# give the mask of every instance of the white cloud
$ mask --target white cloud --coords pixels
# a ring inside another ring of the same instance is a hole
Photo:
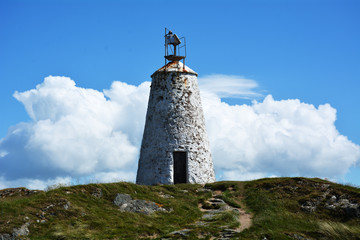
[[[1,153],[0,151],[0,158],[5,157],[8,153],[6,151],[2,151]]]
[[[256,81],[239,76],[218,74],[214,74],[212,75],[208,75],[198,78],[199,85],[201,89],[203,94],[209,94],[214,95],[220,98],[226,98],[230,97],[234,98],[253,99],[262,95],[257,92],[258,85]]]
[[[246,181],[263,178],[267,177],[266,173],[262,172],[247,172],[242,169],[236,168],[238,169],[230,170],[225,170],[221,176],[220,177],[221,179],[225,179],[230,181],[234,180],[235,181]]]
[[[64,185],[66,186],[70,185],[72,180],[71,177],[57,177],[50,179],[43,179],[21,178],[15,180],[9,181],[4,178],[5,177],[0,177],[0,189],[17,187],[22,186],[20,187],[25,187],[29,189],[38,189],[43,190],[50,186],[60,185]]]
[[[94,179],[96,179],[96,181],[104,183],[112,182],[125,181],[133,181],[136,177],[136,171],[127,171],[129,172],[123,171],[116,171],[112,172],[103,172],[97,173],[94,175]]]
[[[121,82],[114,82],[110,89],[101,92],[91,89],[77,87],[71,78],[50,76],[34,89],[20,93],[16,92],[13,96],[23,104],[32,121],[28,123],[22,123],[10,128],[7,136],[0,140],[0,188],[11,186],[24,186],[41,189],[58,181],[69,183],[128,181],[135,180],[138,156],[142,135],[150,86],[150,82],[145,82],[138,86],[134,86]],[[225,97],[255,98],[261,95],[256,92],[257,85],[255,81],[235,76],[213,75],[199,79],[208,132],[218,179],[244,180],[272,176],[290,176],[295,175],[334,178],[343,176],[349,168],[360,161],[360,148],[338,132],[335,126],[336,110],[327,103],[318,107],[295,100],[286,100],[276,101],[269,95],[261,102],[254,101],[251,105],[230,105],[220,100]]]
[[[219,171],[224,173],[224,178],[234,178],[243,179],[243,175],[254,174],[262,177],[271,174],[282,176],[291,176],[298,175],[305,176],[332,177],[343,176],[349,168],[359,162],[360,156],[360,147],[349,140],[338,132],[335,126],[336,110],[328,104],[321,105],[317,108],[310,104],[302,103],[298,100],[285,100],[277,101],[270,94],[260,103],[254,101],[251,105],[231,106],[215,98],[204,98],[203,102],[209,136],[215,165]]]
[[[65,77],[54,77],[50,76],[34,89],[20,93],[16,92],[13,96],[23,104],[26,110],[33,121],[29,123],[21,123],[10,129],[9,134],[0,142],[0,152],[8,153],[7,155],[3,154],[0,160],[0,174],[10,181],[22,178],[44,179],[70,176],[74,178],[80,178],[102,172],[117,171],[125,171],[132,172],[136,170],[138,151],[141,139],[139,135],[144,124],[146,107],[150,83],[146,82],[137,87],[115,81],[111,88],[103,93],[95,90],[76,87],[74,81]]]

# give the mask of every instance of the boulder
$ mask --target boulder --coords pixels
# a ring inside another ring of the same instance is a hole
[[[13,231],[13,235],[14,239],[15,239],[29,235],[29,231],[28,226],[31,224],[27,222],[28,223],[23,224],[20,228],[14,228]]]
[[[9,234],[0,234],[0,240],[13,240],[14,238]]]
[[[158,211],[161,212],[168,212],[166,209],[162,208],[160,204],[156,204],[155,202],[144,200],[133,200],[131,196],[127,194],[120,194],[118,193],[114,201],[114,204],[118,206],[120,211],[124,212],[128,212],[141,213],[148,215]]]
[[[114,204],[120,207],[124,204],[130,203],[132,201],[132,197],[128,194],[122,194],[118,193],[116,196],[116,198],[114,200]]]

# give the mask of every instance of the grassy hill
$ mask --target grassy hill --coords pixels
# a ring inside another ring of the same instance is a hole
[[[142,186],[130,183],[92,184],[58,188],[47,191],[33,191],[22,188],[0,190],[0,239],[11,239],[15,236],[20,239],[200,239],[305,239],[360,239],[360,189],[318,179],[296,178],[272,178],[243,182],[218,182],[204,186],[187,184],[151,186]],[[132,200],[125,204],[115,205],[113,200],[130,195]],[[140,207],[149,203],[156,210],[147,212]]]

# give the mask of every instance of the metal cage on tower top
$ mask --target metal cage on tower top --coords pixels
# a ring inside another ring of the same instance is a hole
[[[165,66],[170,60],[170,62],[183,60],[183,64],[185,65],[186,51],[186,40],[184,36],[180,38],[170,30],[166,28],[165,29],[165,57]]]

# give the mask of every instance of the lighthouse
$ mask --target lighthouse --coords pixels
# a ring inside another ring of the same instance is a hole
[[[197,183],[201,184],[215,181],[215,176],[209,143],[206,130],[197,78],[198,74],[184,64],[186,56],[186,46],[185,38],[180,38],[169,30],[165,28],[165,65],[156,71],[151,76],[152,80],[144,130],[137,173],[136,183],[145,185],[164,184],[193,183]],[[180,51],[182,50],[185,54],[181,56]]]

